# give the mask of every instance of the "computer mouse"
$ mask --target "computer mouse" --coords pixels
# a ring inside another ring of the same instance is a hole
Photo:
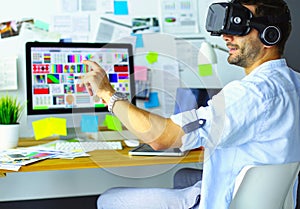
[[[125,141],[124,139],[124,144],[125,142],[126,146],[131,147],[135,147],[139,146],[140,143],[139,140],[135,139],[126,139]]]

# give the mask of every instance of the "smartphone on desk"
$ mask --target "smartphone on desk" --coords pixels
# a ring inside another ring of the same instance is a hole
[[[154,150],[150,145],[146,144],[142,144],[137,147],[129,151],[129,155],[138,156],[175,156],[173,157],[183,156],[187,153],[186,152],[182,152],[179,148],[172,148],[164,150]]]

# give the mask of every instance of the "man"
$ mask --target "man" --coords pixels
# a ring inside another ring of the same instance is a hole
[[[102,194],[98,200],[98,208],[111,209],[135,208],[160,209],[170,208],[179,209],[197,208],[206,209],[227,209],[231,202],[235,178],[244,166],[251,165],[276,164],[300,161],[299,149],[300,145],[300,77],[288,67],[282,56],[285,44],[291,30],[289,9],[283,0],[239,0],[228,3],[210,5],[206,29],[214,35],[222,35],[229,49],[228,62],[244,68],[247,76],[240,81],[234,81],[225,86],[219,94],[213,97],[208,106],[171,116],[171,118],[164,118],[137,108],[128,102],[124,96],[116,94],[109,82],[104,71],[98,64],[88,61],[83,61],[94,70],[87,74],[83,80],[91,95],[93,95],[92,88],[96,94],[107,102],[109,108],[132,133],[156,149],[164,149],[168,147],[179,147],[183,150],[189,150],[201,146],[205,146],[205,158],[203,168],[203,179],[191,187],[180,189],[140,188],[113,188]]]

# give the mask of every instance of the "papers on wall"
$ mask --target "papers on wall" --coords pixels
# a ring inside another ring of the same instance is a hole
[[[176,54],[176,42],[173,36],[165,34],[155,33],[147,33],[143,35],[143,48],[136,48],[135,61],[136,66],[143,66],[147,67],[150,71],[147,77],[151,84],[151,92],[157,92],[153,96],[155,103],[146,103],[147,105],[145,107],[145,103],[140,104],[141,101],[137,101],[138,105],[143,108],[151,108],[151,111],[164,116],[170,116],[171,113],[173,113],[175,102],[176,89],[180,86],[180,80],[178,62]],[[157,102],[157,101],[159,101],[159,107]]]
[[[61,0],[60,3],[61,10],[62,12],[66,12],[73,13],[81,11],[96,11],[97,9],[97,0]]]
[[[173,34],[183,34],[198,33],[199,31],[199,27],[197,9],[198,9],[197,0],[180,0],[182,1],[174,0],[162,0],[161,3],[161,12],[162,24],[163,32]]]
[[[53,16],[53,19],[52,30],[61,34],[62,38],[71,38],[73,42],[80,41],[88,41],[89,37],[90,27],[90,18],[89,14],[83,14],[79,13],[81,14],[75,14],[71,15],[65,14],[57,15]]]
[[[81,11],[96,11],[97,9],[97,1],[95,0],[81,0]]]
[[[100,1],[100,5],[102,13],[103,14],[113,14],[114,10],[114,2],[111,0],[97,0]]]
[[[49,32],[39,28],[35,27],[34,24],[29,23],[25,22],[27,23],[23,23],[20,31],[20,35],[21,42],[24,41],[24,42],[31,41],[43,41],[48,42],[46,41],[53,42],[58,42],[61,36],[59,33],[53,32]]]
[[[160,0],[129,0],[128,3],[129,11],[129,15],[131,15],[133,17],[145,17],[158,16],[159,14]]]
[[[18,36],[20,32],[21,27],[24,22],[28,22],[33,23],[33,19],[26,19],[24,20],[14,20],[5,22],[1,22],[0,25],[0,39],[9,38],[9,37]]]
[[[17,82],[17,58],[16,56],[12,56],[10,57],[0,57],[0,91],[5,90],[17,90],[18,87]]]
[[[98,26],[96,33],[95,40],[97,42],[107,42],[119,40],[123,39],[130,36],[132,29],[131,25],[127,23],[126,19],[123,19],[123,21],[120,21],[121,19],[117,21],[113,19],[111,19],[107,17],[101,17]],[[135,41],[136,37],[134,37]],[[131,18],[130,21],[128,22],[131,22]]]
[[[136,17],[132,19],[132,32],[135,33],[139,34],[144,33],[151,33],[160,32],[159,21],[157,17]]]
[[[67,12],[78,12],[79,10],[79,0],[60,0],[61,8],[62,11]]]
[[[185,68],[195,69],[196,71],[197,65],[199,63],[197,63],[199,47],[194,44],[193,43],[190,39],[189,41],[182,39],[176,39],[176,49],[177,53],[176,55],[177,57],[180,62],[180,69]],[[199,45],[204,40],[200,39],[194,41],[200,42],[196,44]]]
[[[101,20],[99,23],[97,32],[95,40],[97,42],[102,42],[106,43],[110,42],[113,36],[115,28],[113,24],[110,23],[105,21],[106,20]]]

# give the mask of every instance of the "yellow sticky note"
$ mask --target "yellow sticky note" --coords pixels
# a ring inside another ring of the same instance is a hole
[[[52,134],[55,135],[53,134],[65,136],[67,135],[67,128],[66,126],[67,122],[65,118],[57,118],[51,117],[49,121],[50,125],[52,128]]]
[[[35,121],[32,124],[34,132],[35,138],[37,140],[55,135],[61,135],[65,136],[67,135],[66,120],[67,119],[62,118],[58,118],[50,117],[52,118],[47,118]]]
[[[156,52],[148,52],[147,56],[146,54],[146,59],[149,64],[153,64],[153,63],[157,62],[158,57],[158,53]]]
[[[105,122],[104,122],[107,126],[108,129],[117,131],[121,131],[122,129],[122,125],[120,121],[117,117],[110,115],[106,115]]]
[[[43,119],[32,122],[33,130],[34,131],[35,139],[37,140],[51,136],[52,136],[52,127],[51,127],[49,122],[49,118],[44,118],[46,119]]]
[[[201,76],[212,76],[213,74],[213,69],[211,64],[200,64],[202,65],[198,65],[198,69],[200,77]]]

